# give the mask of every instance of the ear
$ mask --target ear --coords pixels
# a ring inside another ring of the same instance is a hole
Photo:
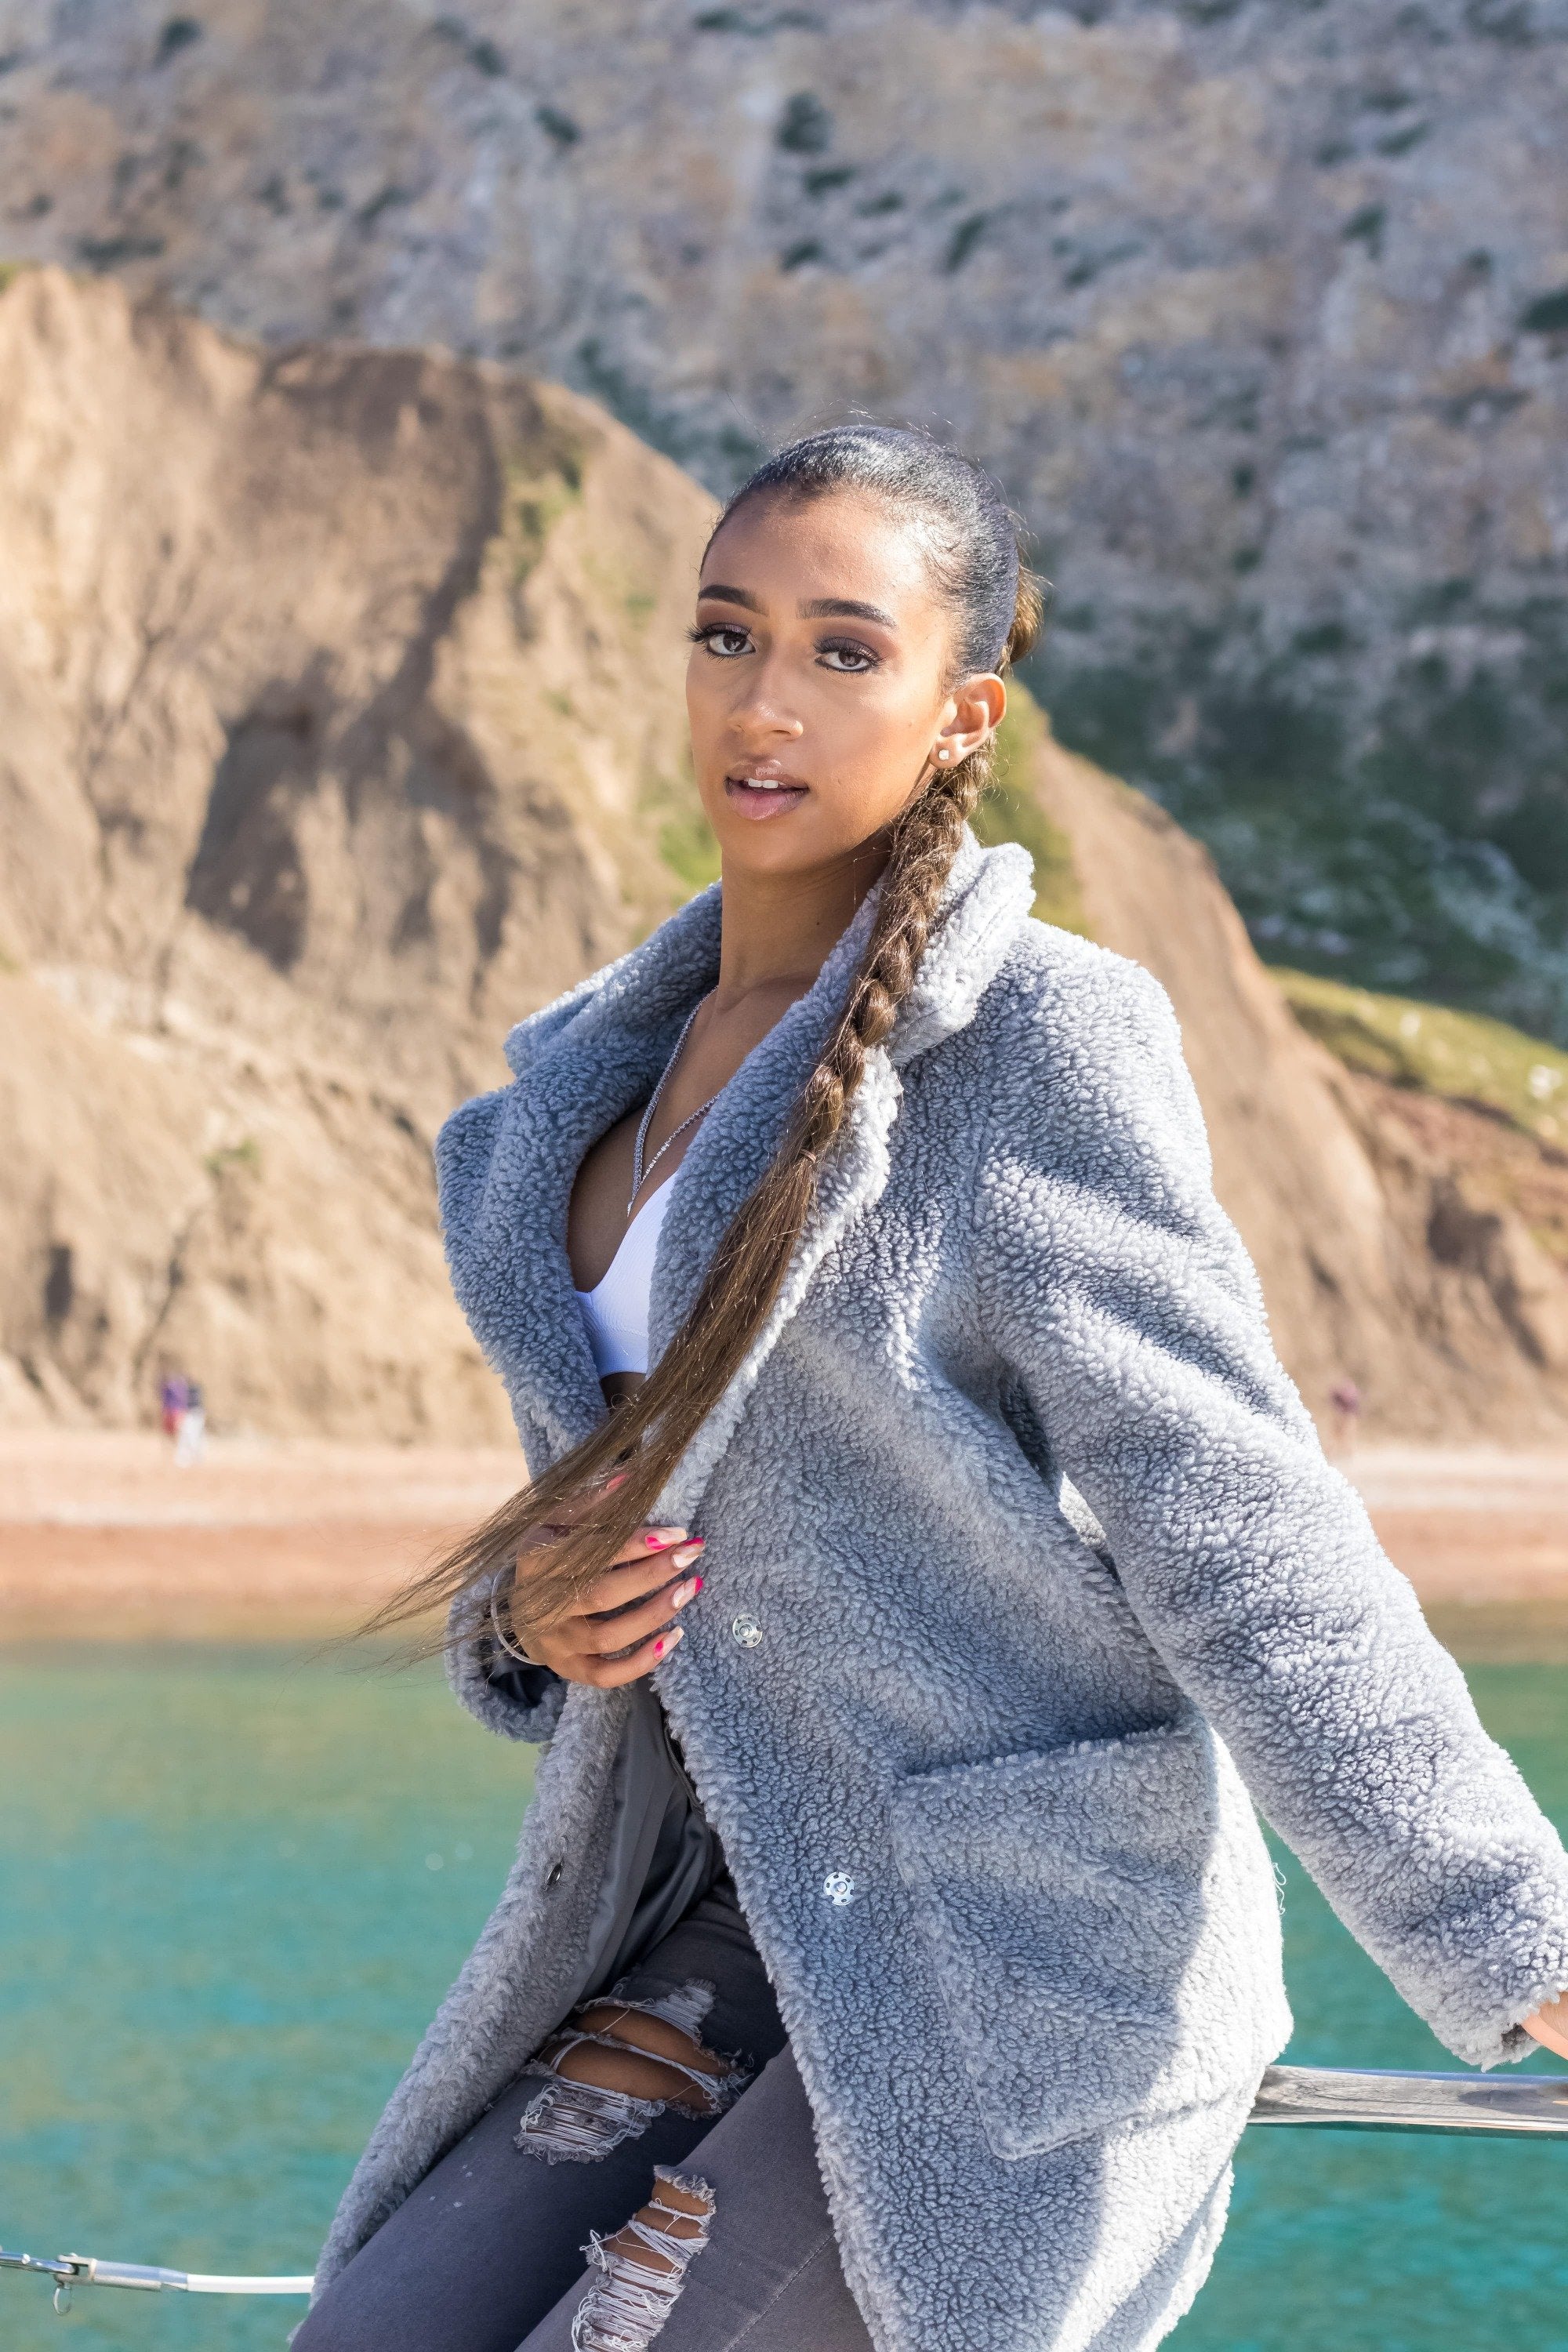
[[[993,673],[975,673],[965,678],[945,702],[931,754],[932,765],[951,770],[994,736],[1006,710],[1006,690],[1003,678]]]

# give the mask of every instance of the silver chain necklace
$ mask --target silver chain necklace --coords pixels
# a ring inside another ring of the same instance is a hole
[[[648,1101],[637,1133],[634,1150],[633,1183],[626,1208],[629,1218],[647,1175],[677,1140],[705,1114],[718,1097],[720,1088],[674,1129],[645,1165],[644,1155],[647,1137],[666,1086],[685,1045],[700,1011],[708,999],[705,995],[691,1010]]]

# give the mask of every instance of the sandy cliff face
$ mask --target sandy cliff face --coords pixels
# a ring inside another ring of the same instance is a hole
[[[1330,1391],[1348,1377],[1362,1390],[1369,1425],[1380,1433],[1471,1444],[1484,1433],[1513,1444],[1562,1433],[1568,1406],[1568,1272],[1561,1233],[1568,1207],[1568,1155],[1477,1106],[1441,1100],[1352,1071],[1305,1034],[1257,955],[1205,851],[1150,801],[1046,739],[1033,753],[1040,800],[1069,848],[1082,928],[1102,943],[1147,965],[1169,990],[1182,1020],[1185,1050],[1209,1126],[1217,1190],[1258,1263],[1279,1348],[1315,1412],[1328,1422]]]
[[[19,276],[0,299],[0,505],[10,534],[0,578],[0,819],[7,846],[0,899],[0,1125],[9,1154],[0,1212],[0,1413],[121,1422],[145,1414],[162,1363],[196,1372],[218,1423],[359,1437],[496,1439],[505,1411],[447,1297],[434,1223],[428,1140],[454,1099],[503,1075],[497,1047],[509,1023],[638,936],[702,877],[705,845],[682,756],[683,625],[710,502],[693,483],[584,400],[471,361],[318,345],[271,357],[195,321],[47,271]],[[1568,1388],[1567,1286],[1515,1208],[1469,1190],[1458,1129],[1401,1127],[1375,1083],[1353,1081],[1294,1024],[1202,849],[1150,803],[1058,747],[1025,704],[1010,725],[1010,772],[987,822],[1027,840],[1047,908],[1152,967],[1173,994],[1214,1136],[1218,1186],[1260,1265],[1281,1350],[1315,1407],[1346,1373],[1362,1382],[1373,1424],[1392,1433],[1520,1436],[1560,1426]]]
[[[710,509],[701,490],[586,402],[470,362],[319,347],[272,359],[173,313],[132,310],[119,289],[28,272],[0,297],[0,702],[1,947],[12,966],[2,1083],[19,1150],[8,1168],[4,1280],[12,1397],[120,1419],[140,1407],[163,1360],[203,1374],[220,1418],[368,1435],[494,1436],[504,1415],[446,1294],[433,1227],[428,1139],[454,1099],[504,1075],[498,1045],[509,1023],[629,943],[685,894],[680,677],[691,578]]]
[[[405,1101],[278,1038],[188,1034],[173,1004],[137,1017],[83,1013],[35,979],[0,977],[0,1130],[6,1138],[7,1171],[0,1239],[0,1421],[131,1423],[148,1418],[163,1366],[199,1375],[216,1426],[280,1433],[475,1442],[505,1434],[506,1413],[447,1293],[424,1137]]]
[[[171,312],[131,310],[118,289],[27,272],[0,299],[0,434],[4,440],[6,562],[0,569],[0,657],[8,721],[0,758],[7,839],[0,923],[13,956],[183,1004],[195,1024],[219,1017],[260,1036],[274,1024],[439,1101],[492,1056],[497,1031],[670,907],[682,885],[657,851],[663,814],[680,796],[683,714],[671,690],[709,501],[694,484],[584,401],[437,355],[319,347],[268,357]]]
[[[1568,832],[1563,817],[1568,544],[1568,0],[856,0],[830,7],[741,0],[468,0],[450,12],[370,0],[115,0],[51,11],[0,0],[0,251],[115,272],[273,341],[340,333],[503,355],[594,394],[717,487],[765,440],[857,403],[942,420],[1001,471],[1036,525],[1064,593],[1046,688],[1064,739],[1160,792],[1210,839],[1247,915],[1279,954],[1399,990],[1491,1003],[1529,1025],[1568,1034]]]

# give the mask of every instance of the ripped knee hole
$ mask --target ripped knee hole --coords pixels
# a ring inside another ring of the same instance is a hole
[[[705,2049],[694,2033],[625,2003],[603,2000],[576,2011],[568,2027],[544,2045],[541,2056],[559,2076],[662,2101],[695,2116],[715,2114],[715,2086],[731,2072],[731,2062]]]
[[[611,1995],[582,2005],[542,2047],[529,2071],[548,2078],[523,2115],[516,2145],[550,2160],[591,2160],[641,2132],[668,2106],[693,2117],[712,2118],[723,2113],[750,2076],[739,2061],[707,2051],[697,2033],[714,1997],[714,1987],[695,1979],[677,1990],[644,2000]]]

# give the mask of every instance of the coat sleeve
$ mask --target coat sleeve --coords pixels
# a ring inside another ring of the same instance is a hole
[[[977,1193],[982,1299],[1003,1355],[1026,1388],[1058,1462],[1101,1521],[1129,1601],[1167,1668],[1226,1739],[1257,1802],[1408,2002],[1462,2059],[1484,2066],[1533,2049],[1519,2022],[1568,1987],[1568,1858],[1510,1760],[1482,1730],[1458,1668],[1426,1629],[1412,1589],[1382,1551],[1358,1495],[1326,1461],[1309,1415],[1274,1355],[1255,1270],[1213,1194],[1206,1138],[1169,1001],[1146,973],[1107,956],[1071,992],[1034,1003],[984,1150]]]
[[[534,1743],[545,1743],[554,1735],[569,1686],[548,1667],[510,1659],[495,1636],[489,1614],[489,1583],[455,1601],[447,1622],[447,1677],[458,1701],[489,1728],[506,1738]]]

